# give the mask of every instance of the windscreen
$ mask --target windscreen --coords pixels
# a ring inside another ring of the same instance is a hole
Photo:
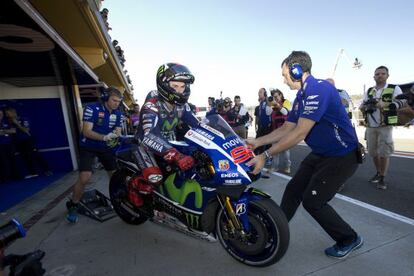
[[[201,124],[207,125],[207,126],[212,128],[218,131],[224,135],[224,138],[227,138],[231,136],[236,136],[235,132],[233,130],[229,125],[220,115],[216,114],[210,114],[212,115],[208,115],[202,120]]]

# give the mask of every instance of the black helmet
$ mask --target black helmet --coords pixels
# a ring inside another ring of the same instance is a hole
[[[194,81],[194,77],[187,67],[176,63],[168,63],[160,66],[157,72],[156,82],[158,91],[163,98],[168,102],[181,105],[187,102],[191,92],[190,90],[190,86]],[[174,89],[170,87],[169,82],[174,81],[184,82],[186,85],[185,91],[182,93],[177,93]]]

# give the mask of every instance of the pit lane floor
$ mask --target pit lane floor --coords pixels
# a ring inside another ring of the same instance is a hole
[[[31,227],[26,238],[18,240],[7,249],[6,253],[23,253],[37,249],[45,250],[46,254],[43,263],[48,275],[162,275],[343,275],[414,275],[414,227],[410,220],[404,221],[374,211],[340,198],[335,198],[330,202],[342,216],[365,240],[363,247],[353,253],[345,260],[332,259],[325,256],[323,250],[334,243],[316,222],[300,207],[290,224],[291,237],[289,249],[284,257],[275,265],[264,268],[253,268],[237,262],[224,251],[218,242],[210,243],[189,237],[170,229],[149,222],[139,226],[126,225],[117,217],[103,223],[81,216],[78,224],[70,225],[64,220],[65,211],[64,196],[77,177],[77,172],[67,175],[51,186],[4,213],[0,217],[2,223],[14,216]],[[278,204],[288,180],[283,176],[273,175],[268,179],[262,179],[253,185],[270,193]],[[107,194],[107,177],[105,171],[99,171],[93,176],[94,182],[90,188],[96,188]]]

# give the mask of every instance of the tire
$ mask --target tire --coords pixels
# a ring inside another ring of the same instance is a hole
[[[148,218],[137,208],[132,205],[128,200],[127,182],[128,174],[122,170],[118,170],[112,175],[109,186],[109,193],[111,202],[116,213],[123,221],[129,224],[134,225],[139,225],[147,221]]]
[[[288,222],[283,212],[277,204],[271,199],[266,198],[259,201],[251,201],[248,206],[248,215],[250,227],[250,232],[246,242],[234,237],[229,234],[226,228],[226,216],[224,210],[220,208],[216,218],[216,232],[221,244],[232,257],[241,262],[250,266],[261,267],[269,266],[277,262],[283,257],[287,250],[289,243],[290,236]]]

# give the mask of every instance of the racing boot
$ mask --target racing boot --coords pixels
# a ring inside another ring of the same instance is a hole
[[[159,167],[149,167],[142,170],[142,177],[136,177],[131,180],[133,187],[140,193],[145,195],[152,194],[153,190],[161,184],[162,177],[162,173]]]
[[[139,208],[140,207],[144,205],[144,201],[142,197],[136,190],[131,187],[130,186],[128,193],[128,200],[135,206]]]
[[[152,194],[153,190],[161,184],[162,177],[162,173],[159,167],[151,167],[143,169],[142,176],[138,176],[133,178],[129,181],[128,190],[128,197],[129,201],[137,207],[141,207],[144,203],[144,199],[143,201],[142,195],[148,195]]]
[[[152,192],[152,188],[148,185],[142,185],[142,183],[146,181],[141,177],[134,177],[129,181],[128,188],[128,200],[135,206],[139,208],[139,207],[143,206],[144,202],[143,197],[142,199],[141,190],[143,193],[147,193],[147,194]]]
[[[151,194],[153,191],[154,187],[148,183],[146,179],[145,178],[141,176],[138,176],[131,179],[130,182],[131,189],[141,194],[146,195]]]

